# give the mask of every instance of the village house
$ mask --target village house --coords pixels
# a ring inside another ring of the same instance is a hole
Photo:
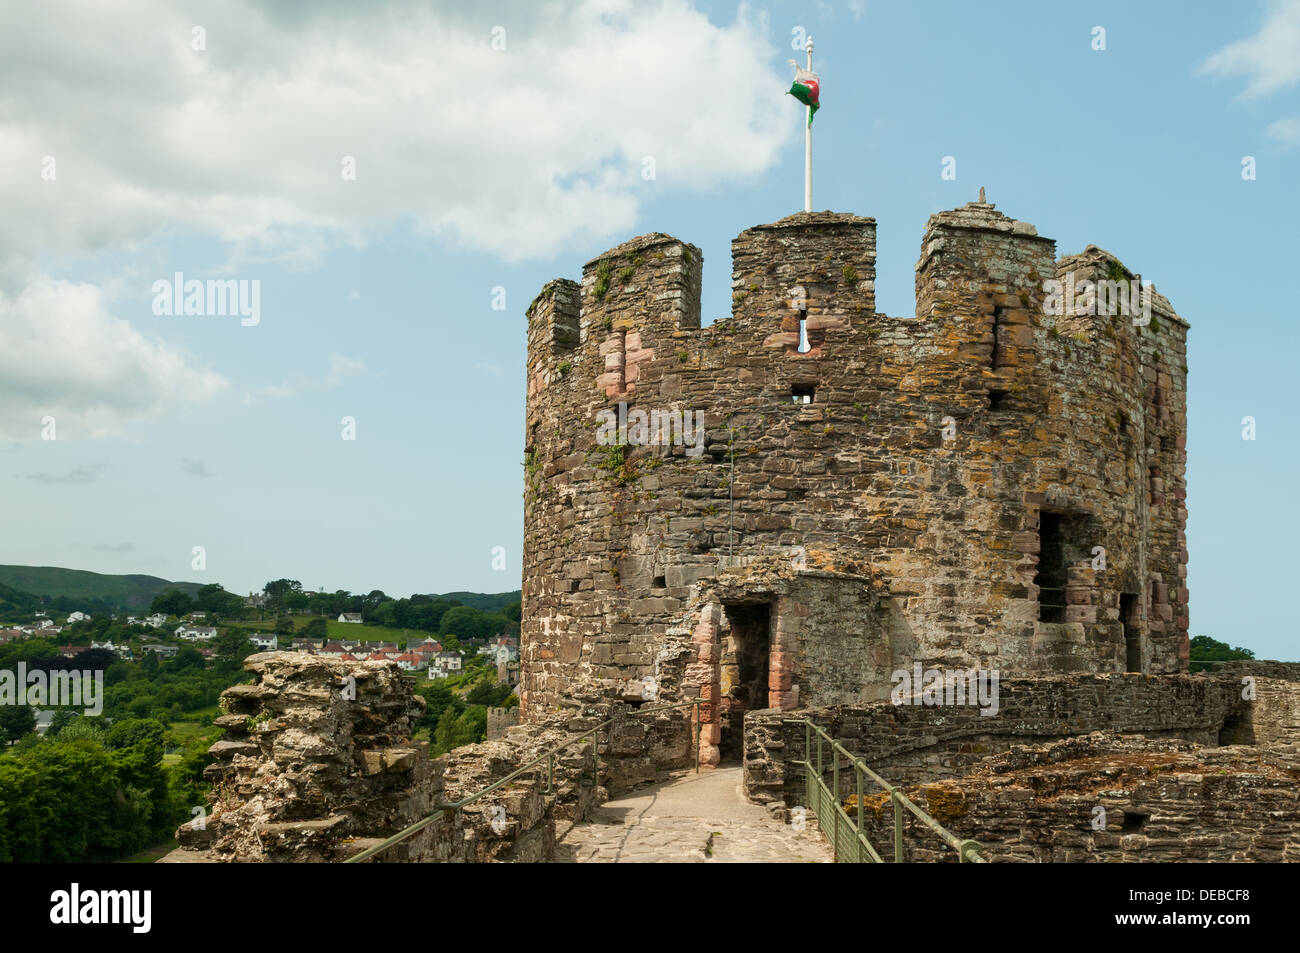
[[[429,679],[445,678],[452,674],[462,671],[463,667],[463,659],[459,653],[448,651],[443,651],[436,654],[429,660]]]
[[[153,652],[160,658],[172,658],[178,653],[179,647],[174,645],[154,644],[142,646],[142,652]]]
[[[249,641],[261,651],[276,651],[278,648],[278,635],[261,633],[255,633],[249,637]]]
[[[345,613],[340,614],[337,621],[341,623],[359,624],[363,622],[362,613]]]
[[[90,649],[106,649],[113,652],[120,658],[124,660],[130,661],[134,659],[133,653],[130,647],[126,645],[115,645],[111,640],[104,642],[99,642],[91,641]]]
[[[393,656],[389,656],[390,660],[397,662],[400,668],[406,671],[417,671],[426,667],[427,663],[427,659],[420,655],[408,652]]]
[[[218,633],[216,627],[193,626],[181,624],[173,633],[179,638],[191,641],[208,641],[216,638]]]

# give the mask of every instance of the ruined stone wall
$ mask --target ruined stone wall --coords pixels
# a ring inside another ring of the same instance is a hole
[[[813,721],[891,783],[931,782],[960,775],[991,756],[1016,745],[1033,744],[1096,731],[1110,731],[1180,739],[1206,744],[1218,744],[1226,725],[1240,723],[1246,710],[1238,678],[1209,676],[1144,676],[1132,674],[1077,674],[1000,680],[997,714],[983,716],[977,706],[895,705],[888,701],[854,706],[836,706],[799,711],[799,716]],[[782,801],[792,806],[803,802],[803,769],[795,763],[805,758],[805,727],[786,723],[788,713],[764,710],[746,716],[744,772],[746,795],[758,802]],[[829,748],[824,749],[824,763],[830,764]]]
[[[978,840],[990,862],[1125,862],[1300,862],[1300,761],[1272,749],[1241,746],[1206,748],[1183,742],[1124,739],[1100,733],[1041,745],[1019,747],[990,761],[965,778],[911,786],[903,792],[958,838]],[[904,822],[904,858],[911,862],[955,862],[955,854],[908,814]],[[893,843],[893,813],[883,797],[864,797],[864,831],[877,848]],[[854,800],[849,813],[856,818]]]
[[[702,620],[701,584],[763,556],[862,579],[840,622],[773,611],[770,702],[785,707],[843,701],[855,689],[880,697],[879,674],[922,660],[927,666],[998,669],[1005,675],[1038,671],[1123,671],[1128,664],[1119,593],[1136,597],[1130,629],[1144,672],[1179,671],[1186,645],[1183,453],[1186,325],[1164,306],[1157,330],[1101,321],[1091,330],[1045,316],[1043,281],[1057,274],[1053,243],[982,202],[930,218],[917,268],[918,318],[901,320],[874,313],[875,220],[833,213],[800,214],[743,232],[733,243],[733,314],[700,329],[700,251],[660,233],[635,239],[587,263],[582,282],[550,282],[529,308],[522,666],[525,719],[568,698],[631,697],[646,676],[655,679],[665,700],[722,675],[685,677],[688,664],[723,665],[725,626],[718,627],[719,652],[690,648]],[[708,441],[699,457],[683,446],[600,446],[597,414],[623,402],[634,411],[699,411]],[[1038,523],[1045,510],[1065,520],[1069,566],[1063,622],[1040,622]],[[865,645],[859,685],[848,684],[834,663],[837,650]],[[1093,546],[1106,548],[1106,569],[1092,570]],[[738,593],[730,580],[730,598],[751,603],[762,587]],[[817,601],[790,604],[816,613]]]
[[[170,862],[332,862],[345,860],[433,814],[439,804],[452,804],[474,796],[557,745],[560,751],[503,787],[456,810],[447,810],[416,834],[374,857],[375,862],[538,862],[552,859],[558,825],[580,821],[595,803],[653,779],[657,768],[693,764],[692,730],[688,711],[634,713],[620,704],[572,709],[505,729],[501,738],[459,748],[438,759],[429,759],[428,745],[412,742],[412,727],[423,711],[423,701],[395,663],[345,662],[291,651],[251,655],[244,666],[258,681],[224,691],[218,720],[226,735],[209,749],[217,761],[205,772],[213,782],[210,812],[176,831],[181,848],[164,859]],[[588,734],[613,716],[614,724],[598,730],[599,765]]]

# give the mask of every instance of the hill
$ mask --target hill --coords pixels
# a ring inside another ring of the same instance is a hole
[[[521,600],[521,589],[510,592],[498,593],[493,594],[469,592],[453,592],[433,595],[434,599],[457,602],[462,605],[485,612],[498,612],[507,605]]]
[[[173,587],[193,597],[201,587],[200,583],[171,582],[163,578],[140,574],[114,575],[54,567],[37,567],[10,565],[0,565],[0,585],[20,592],[51,599],[85,600],[88,608],[95,607],[101,611],[146,609],[157,594]]]

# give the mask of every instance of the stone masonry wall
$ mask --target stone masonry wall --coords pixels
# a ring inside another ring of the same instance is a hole
[[[634,686],[654,678],[662,702],[718,689],[701,721],[716,726],[725,720],[726,609],[772,598],[769,701],[786,708],[884,696],[887,672],[920,661],[928,667],[998,669],[1005,675],[1073,671],[1170,673],[1185,670],[1187,619],[1184,462],[1186,325],[1158,295],[1148,327],[1123,318],[1046,315],[1044,282],[1062,274],[1132,274],[1099,248],[1057,262],[1053,242],[982,202],[930,217],[917,267],[917,318],[875,314],[875,221],[851,215],[807,212],[745,231],[733,242],[733,314],[700,328],[700,250],[661,233],[633,239],[586,264],[581,284],[561,279],[548,284],[529,308],[521,690],[525,722],[564,702],[634,697]],[[604,446],[597,443],[598,414],[623,406],[634,427],[636,411],[699,413],[707,436],[702,455],[685,446]],[[757,559],[827,573],[838,582],[805,581],[774,595],[767,574],[735,575]],[[1061,529],[1058,593],[1039,591],[1047,557],[1038,551],[1043,514]],[[1060,621],[1040,620],[1040,603],[1062,602]],[[857,677],[836,660],[859,651]],[[694,641],[702,630],[716,639],[717,651]]]
[[[1300,761],[1273,748],[1241,746],[1204,748],[1185,742],[1118,737],[1101,732],[1042,745],[1020,746],[980,766],[967,777],[907,787],[903,792],[958,838],[978,840],[990,862],[1124,862],[1300,862]],[[911,862],[955,862],[955,854],[908,814],[904,824],[904,858]],[[882,796],[864,797],[864,831],[875,846],[893,844],[893,812]],[[856,820],[855,800],[848,810]]]
[[[810,719],[893,784],[929,782],[958,776],[989,757],[1016,745],[1035,744],[1096,731],[1125,732],[1217,745],[1225,725],[1242,718],[1246,707],[1238,678],[1213,676],[1145,676],[1130,674],[1089,674],[1001,679],[997,714],[985,716],[974,706],[895,705],[888,701],[855,706],[833,706],[797,712],[799,717]],[[801,761],[805,755],[805,727],[787,723],[790,713],[762,710],[746,716],[744,772],[746,794],[753,800],[798,805],[804,801]]]

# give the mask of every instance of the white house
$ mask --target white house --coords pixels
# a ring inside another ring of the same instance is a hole
[[[363,622],[362,613],[341,613],[336,621],[343,623],[359,624]]]
[[[208,641],[216,638],[218,633],[216,627],[193,626],[181,624],[176,630],[174,634],[179,638],[194,641]]]
[[[91,619],[90,615],[79,611],[75,611],[70,614],[67,620],[67,624],[71,624],[82,621],[87,621]]]
[[[125,645],[116,645],[110,640],[106,642],[96,642],[92,640],[90,649],[106,649],[113,652],[121,658],[127,660],[133,660],[133,653],[129,646]]]
[[[444,678],[453,673],[461,671],[463,667],[463,658],[458,652],[445,651],[433,655],[429,660],[429,679]]]
[[[278,648],[278,635],[273,634],[269,635],[262,633],[255,633],[249,637],[249,641],[255,645],[261,651],[276,651]]]
[[[425,667],[426,662],[422,656],[409,652],[393,656],[389,656],[389,660],[397,662],[400,668],[406,671],[417,671]]]
[[[161,627],[167,622],[167,615],[160,613],[154,613],[144,619],[144,623],[156,629]]]

